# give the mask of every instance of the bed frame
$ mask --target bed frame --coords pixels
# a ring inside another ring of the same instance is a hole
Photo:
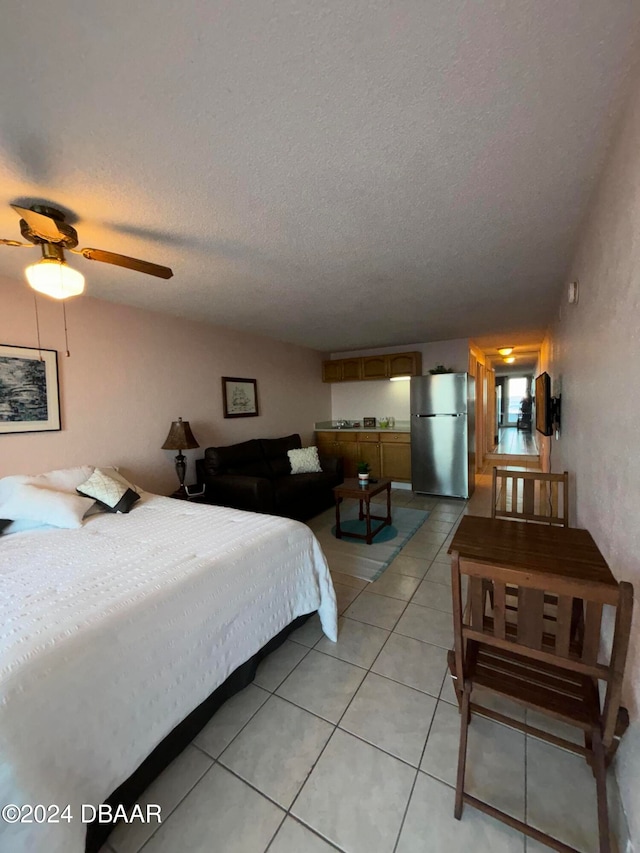
[[[128,811],[154,779],[178,756],[203,728],[213,715],[226,701],[253,681],[260,661],[281,645],[289,634],[303,624],[312,614],[305,614],[289,624],[252,657],[238,668],[206,699],[167,735],[131,775],[110,796],[106,802],[112,806],[123,805]],[[107,839],[115,824],[102,824],[95,821],[87,825],[85,853],[97,853]]]

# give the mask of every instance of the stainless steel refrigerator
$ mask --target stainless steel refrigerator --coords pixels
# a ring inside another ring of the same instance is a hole
[[[467,373],[456,373],[412,377],[410,386],[411,460],[412,486],[414,491],[431,494],[467,498],[473,493],[475,485],[475,383]]]

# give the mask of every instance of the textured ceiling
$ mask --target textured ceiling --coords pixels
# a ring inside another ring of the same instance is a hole
[[[634,0],[296,0],[107,2],[25,0],[4,5],[0,40],[0,237],[18,238],[18,220],[7,205],[11,201],[48,200],[74,212],[82,244],[129,254],[172,266],[176,276],[168,282],[75,258],[71,261],[86,274],[90,295],[188,316],[332,351],[545,328],[567,269],[575,239],[625,95],[639,29],[640,5]],[[0,273],[21,279],[27,250],[0,248]]]

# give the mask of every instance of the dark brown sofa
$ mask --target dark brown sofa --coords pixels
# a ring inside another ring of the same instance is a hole
[[[302,447],[300,435],[293,434],[282,438],[270,439],[255,439],[233,445],[207,448],[203,459],[196,461],[198,483],[205,488],[205,501],[209,503],[303,520],[308,519],[334,504],[333,487],[343,482],[342,458],[319,456],[322,472],[316,473],[292,474],[287,452]]]

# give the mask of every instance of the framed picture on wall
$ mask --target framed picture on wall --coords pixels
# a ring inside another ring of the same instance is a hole
[[[257,380],[252,379],[229,377],[222,377],[223,406],[225,418],[234,418],[258,416]]]
[[[53,350],[0,345],[0,433],[14,433],[48,431],[56,431],[61,429],[57,362],[57,351]]]

